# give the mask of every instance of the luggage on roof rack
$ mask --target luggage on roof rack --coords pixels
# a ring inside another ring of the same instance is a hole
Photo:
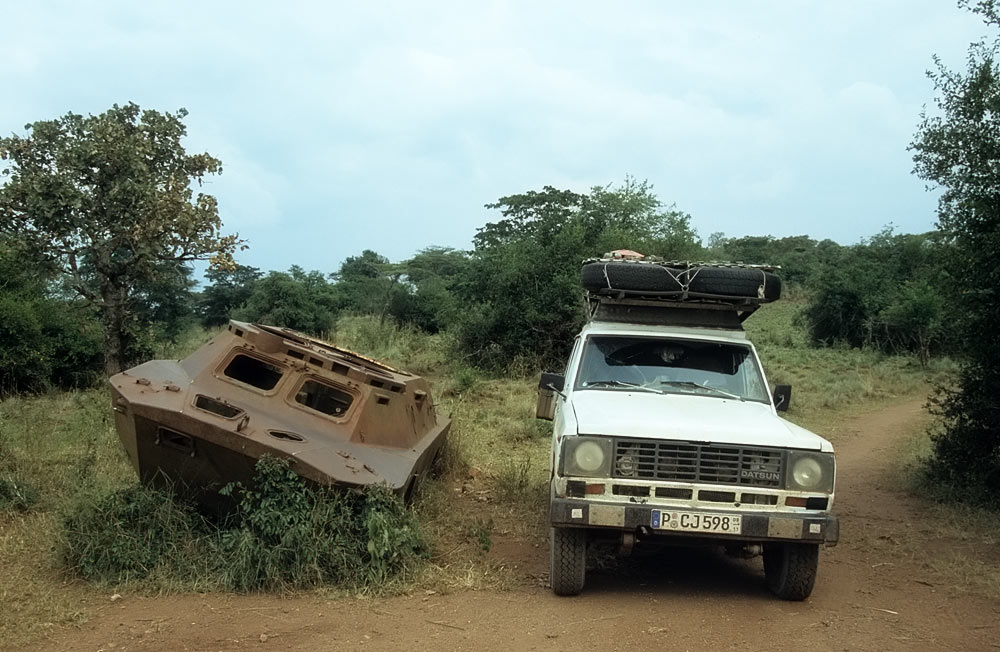
[[[727,304],[737,307],[774,301],[780,298],[781,280],[774,272],[776,268],[768,266],[721,263],[704,263],[680,261],[658,261],[607,259],[591,259],[584,261],[581,271],[581,283],[589,294],[622,298],[629,297],[670,301],[694,301]]]

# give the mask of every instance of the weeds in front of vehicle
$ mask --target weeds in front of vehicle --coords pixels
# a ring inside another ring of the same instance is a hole
[[[66,568],[86,579],[108,586],[161,589],[165,587],[190,590],[283,591],[334,585],[364,591],[381,591],[405,578],[426,554],[426,546],[412,512],[382,486],[358,492],[311,487],[281,460],[264,457],[258,463],[252,485],[229,485],[221,492],[236,501],[235,512],[221,523],[213,523],[169,492],[136,484],[95,499],[83,500],[66,513],[60,521],[59,558]]]

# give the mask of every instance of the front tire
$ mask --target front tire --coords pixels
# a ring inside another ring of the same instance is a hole
[[[819,545],[802,543],[776,543],[765,545],[763,555],[765,578],[769,588],[775,595],[784,600],[799,601],[806,599],[812,592],[815,582],[818,567]]]
[[[579,594],[582,590],[585,582],[586,566],[586,531],[582,529],[570,528],[553,528],[551,529],[550,546],[550,584],[554,593],[561,596],[573,596]]]

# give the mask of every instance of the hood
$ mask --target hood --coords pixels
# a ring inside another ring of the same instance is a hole
[[[769,404],[707,396],[680,394],[660,394],[614,390],[585,390],[573,392],[570,400],[578,425],[578,435],[601,435],[742,445],[749,445],[832,451],[832,445],[824,439],[775,415]]]

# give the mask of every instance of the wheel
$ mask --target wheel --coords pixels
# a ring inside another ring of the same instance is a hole
[[[684,270],[669,268],[662,265],[628,262],[592,262],[584,265],[581,270],[581,281],[584,288],[591,291],[610,290],[619,290],[629,292],[681,292],[686,281],[683,277]]]
[[[819,544],[791,543],[777,543],[764,545],[763,557],[765,576],[769,589],[777,596],[785,600],[800,601],[808,597],[812,592],[815,582],[818,564]]]
[[[780,298],[781,290],[781,279],[774,274],[757,269],[717,267],[704,267],[691,269],[689,291],[695,293],[733,297],[747,297],[773,301]]]
[[[711,298],[747,298],[773,302],[781,297],[781,280],[776,274],[759,269],[742,267],[696,266],[685,269],[668,267],[664,265],[646,263],[611,261],[586,263],[581,270],[581,283],[588,291],[600,293],[617,292],[640,295],[646,293],[670,296],[673,292],[678,295],[687,290],[691,295]]]
[[[563,596],[571,596],[579,594],[584,586],[586,570],[586,531],[581,529],[567,528],[551,528],[550,547],[550,584],[554,593]]]

